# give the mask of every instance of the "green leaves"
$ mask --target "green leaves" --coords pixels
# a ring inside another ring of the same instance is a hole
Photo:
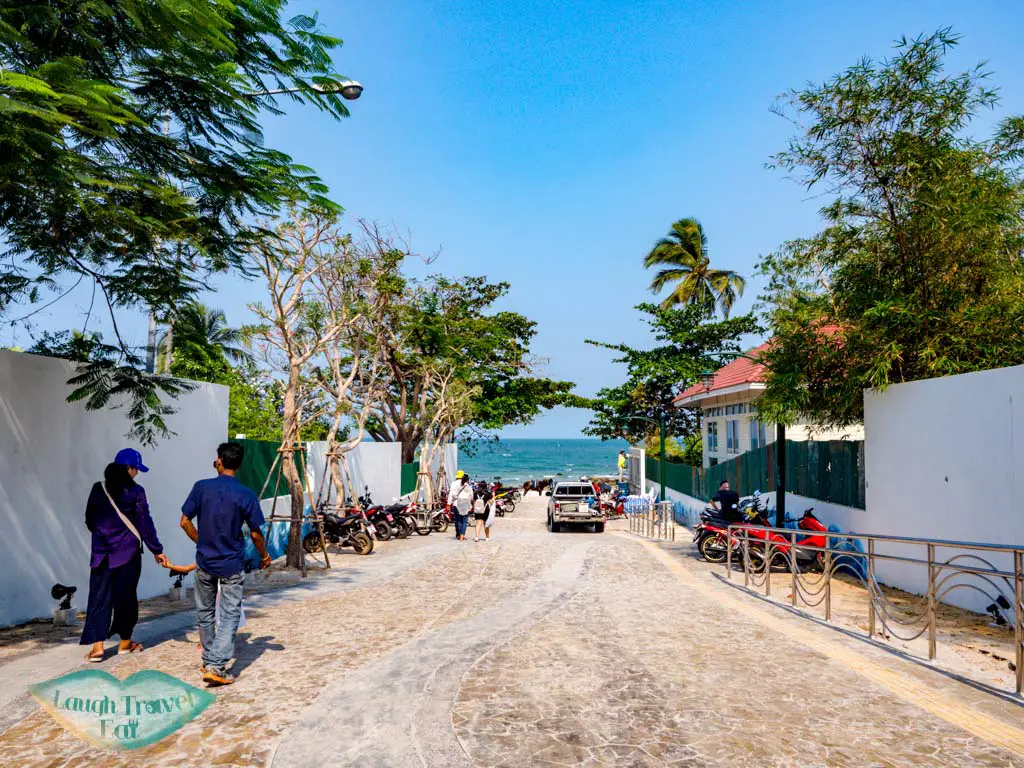
[[[49,0],[11,0],[0,5],[0,225],[9,258],[0,270],[0,315],[12,304],[35,301],[35,289],[47,290],[72,273],[94,282],[112,313],[119,307],[151,307],[163,318],[193,297],[208,273],[240,268],[246,249],[268,234],[254,223],[259,215],[274,215],[290,201],[334,208],[325,185],[311,169],[294,164],[286,154],[264,146],[259,121],[261,109],[280,114],[279,96],[259,95],[270,89],[298,89],[289,101],[313,106],[339,119],[349,114],[336,88],[345,79],[335,72],[330,53],[341,41],[322,33],[314,16],[283,19],[285,0]],[[132,365],[130,352],[118,338],[120,365]],[[153,403],[153,391],[170,392],[157,385],[140,402]]]
[[[673,400],[680,392],[699,381],[701,371],[718,368],[722,364],[721,353],[741,351],[741,341],[744,336],[762,331],[751,315],[710,323],[710,310],[707,306],[689,305],[677,308],[643,304],[636,308],[646,314],[658,346],[648,350],[639,350],[620,344],[610,344],[588,340],[587,343],[622,353],[615,361],[627,365],[627,379],[622,385],[600,389],[594,398],[571,398],[567,404],[592,409],[595,413],[584,433],[604,439],[623,438],[635,443],[658,432],[658,418],[664,416],[669,435],[688,437],[698,428],[696,411],[674,407]]]
[[[867,58],[820,86],[790,93],[785,101],[797,123],[807,126],[772,163],[811,187],[823,184],[835,198],[821,210],[828,226],[814,237],[792,241],[762,260],[759,270],[768,282],[762,300],[769,309],[775,343],[767,355],[770,375],[760,409],[779,421],[790,422],[803,413],[819,424],[842,426],[863,420],[862,389],[1024,362],[1024,279],[1021,256],[1024,245],[1024,208],[1020,162],[1024,145],[1024,120],[1016,116],[1002,122],[992,140],[977,140],[967,131],[976,113],[997,103],[981,67],[951,76],[944,71],[944,57],[959,39],[946,28],[930,36],[900,41],[895,57],[878,62]]]
[[[700,223],[691,217],[675,221],[668,236],[659,240],[645,257],[643,263],[645,268],[660,266],[664,267],[651,279],[650,290],[656,293],[667,287],[672,287],[672,291],[661,304],[665,308],[680,305],[691,304],[708,309],[719,308],[726,319],[737,298],[742,295],[745,285],[745,279],[731,270],[712,269],[708,255],[708,239]]]

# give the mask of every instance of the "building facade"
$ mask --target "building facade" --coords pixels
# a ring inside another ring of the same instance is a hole
[[[710,387],[701,382],[689,388],[675,398],[674,407],[700,409],[704,467],[712,466],[773,442],[776,437],[776,424],[759,421],[755,403],[765,389],[765,370],[763,365],[746,358],[738,358],[716,371]],[[786,429],[786,439],[791,440],[864,440],[864,431],[861,425],[840,430],[823,428],[806,420],[801,419]],[[767,343],[745,353],[755,357],[767,348]]]

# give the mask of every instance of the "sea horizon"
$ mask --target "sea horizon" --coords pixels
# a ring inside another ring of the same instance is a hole
[[[460,446],[458,466],[476,479],[499,479],[510,484],[520,484],[529,480],[551,479],[575,479],[586,476],[611,476],[617,473],[616,461],[619,450],[628,450],[629,444],[624,440],[603,440],[591,437],[545,438],[516,437],[512,438],[501,438],[497,441],[473,441],[471,453]]]

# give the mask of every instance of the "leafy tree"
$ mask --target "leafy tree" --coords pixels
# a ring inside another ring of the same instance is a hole
[[[709,309],[719,308],[726,319],[738,296],[742,295],[745,285],[745,279],[733,271],[712,268],[708,254],[707,236],[701,224],[693,218],[684,218],[675,222],[667,236],[658,241],[644,259],[644,268],[663,267],[651,281],[650,288],[655,294],[667,286],[672,286],[672,291],[661,304],[665,308],[685,304],[692,304]]]
[[[667,435],[686,438],[699,432],[699,418],[695,409],[674,407],[673,401],[680,392],[698,382],[702,371],[721,366],[720,353],[741,351],[741,338],[762,330],[751,314],[711,323],[709,307],[689,304],[678,309],[642,303],[636,308],[646,315],[658,345],[645,351],[622,344],[612,344],[588,340],[589,344],[622,353],[615,361],[626,365],[626,381],[618,386],[600,389],[593,398],[574,397],[572,405],[593,409],[594,415],[584,433],[604,439],[624,438],[634,444],[658,433],[658,415],[664,415]]]
[[[782,106],[803,129],[775,159],[773,165],[834,197],[822,211],[826,227],[814,237],[792,241],[764,259],[759,268],[768,281],[764,296],[775,341],[766,356],[770,374],[759,408],[768,420],[789,423],[800,413],[823,425],[847,425],[863,420],[863,388],[1022,363],[1024,359],[1024,277],[1021,260],[1024,232],[1021,160],[1024,155],[1024,117],[1002,120],[991,139],[975,139],[968,132],[974,116],[998,103],[982,68],[951,75],[944,71],[944,57],[959,41],[947,28],[930,36],[899,41],[894,57],[877,62],[867,58],[822,85],[792,92]]]
[[[239,329],[232,328],[227,325],[225,314],[222,310],[209,308],[197,301],[191,301],[175,310],[173,324],[173,348],[172,357],[192,356],[196,354],[227,362],[239,363],[251,358],[250,354],[244,347],[243,335]],[[171,332],[167,332],[158,340],[158,347],[166,357],[166,349],[169,345]],[[192,351],[187,354],[181,351],[183,347],[189,347]],[[173,361],[171,367],[175,375],[184,375],[174,370]],[[192,375],[186,378],[197,378]],[[203,378],[199,380],[213,380]]]
[[[101,408],[113,397],[129,397],[139,437],[146,443],[166,433],[164,396],[181,391],[173,379],[143,374],[140,353],[123,342],[114,317],[115,308],[152,308],[165,317],[193,297],[207,274],[239,266],[244,253],[267,232],[252,222],[294,199],[330,208],[325,186],[312,172],[264,143],[259,123],[259,111],[281,112],[274,95],[256,95],[271,90],[298,89],[291,98],[339,118],[347,115],[329,52],[341,43],[320,31],[315,17],[299,15],[284,22],[285,0],[237,0],[213,3],[206,0],[12,0],[0,4],[0,219],[0,230],[10,257],[0,269],[0,314],[13,302],[35,301],[43,291],[58,290],[75,277],[94,282],[114,324],[116,360],[81,369],[74,397],[84,397],[89,408]]]
[[[469,397],[468,408],[460,397],[459,417],[452,429],[475,435],[516,423],[528,423],[543,410],[560,403],[574,385],[533,375],[536,362],[529,354],[529,343],[535,333],[536,323],[513,311],[491,311],[494,304],[509,291],[508,283],[488,283],[485,277],[465,277],[457,279],[434,276],[421,283],[411,282],[384,321],[390,326],[384,360],[391,370],[391,386],[376,415],[366,426],[374,440],[402,442],[402,462],[411,463],[427,429],[435,417],[435,387],[446,381],[446,393],[458,392]],[[454,371],[460,387],[448,381],[447,371]]]

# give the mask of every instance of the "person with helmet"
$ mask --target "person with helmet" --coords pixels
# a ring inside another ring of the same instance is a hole
[[[456,539],[464,542],[468,525],[468,518],[474,498],[474,490],[469,477],[463,470],[457,470],[455,482],[450,487],[448,497],[448,505],[452,509],[456,531]]]

